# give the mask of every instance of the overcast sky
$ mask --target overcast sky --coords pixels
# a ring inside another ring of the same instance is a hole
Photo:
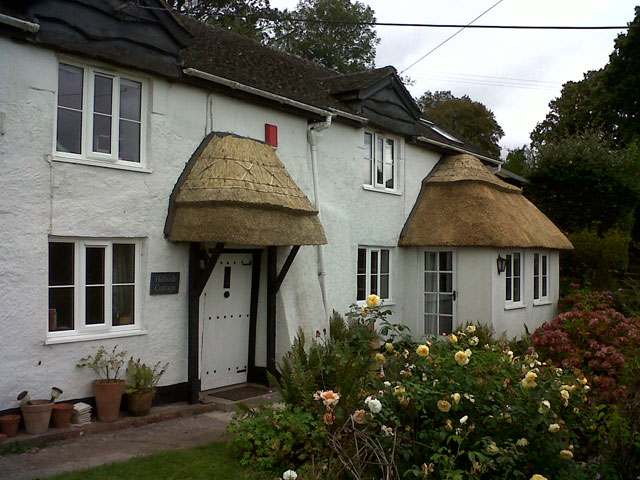
[[[469,95],[472,99],[484,103],[495,115],[505,134],[500,143],[503,148],[516,148],[529,143],[529,135],[537,123],[543,120],[548,110],[549,101],[558,96],[565,81],[583,79],[583,72],[604,67],[613,48],[614,39],[622,30],[586,31],[523,30],[488,30],[466,29],[404,73],[416,82],[408,89],[417,98],[426,90],[450,90],[456,96]],[[636,2],[628,0],[504,0],[477,21],[476,25],[569,25],[573,26],[624,25],[633,19]],[[363,0],[375,10],[376,18],[379,22],[467,24],[499,0]],[[400,72],[456,31],[451,29],[396,27],[377,27],[380,43],[377,48],[376,66],[394,65]],[[295,8],[297,0],[271,0],[271,5],[278,8]]]

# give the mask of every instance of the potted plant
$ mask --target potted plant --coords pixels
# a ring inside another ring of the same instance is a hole
[[[126,390],[129,413],[136,416],[142,416],[148,414],[155,394],[155,388],[160,379],[165,372],[169,364],[168,362],[160,369],[160,361],[152,368],[143,363],[139,359],[134,361],[132,356],[128,362],[127,371],[127,386]]]
[[[0,416],[0,432],[4,434],[8,437],[14,437],[17,433],[21,418],[21,415],[17,414],[9,414]]]
[[[30,396],[27,391],[24,391],[19,394],[17,398],[21,403],[21,408],[25,424],[25,429],[28,434],[36,434],[45,433],[48,429],[50,421],[53,404],[53,400],[43,399],[37,399],[31,400]]]
[[[124,380],[118,378],[119,373],[125,361],[127,351],[117,351],[117,344],[111,351],[107,351],[104,346],[100,346],[94,355],[88,355],[80,360],[77,366],[81,368],[86,367],[93,371],[98,377],[93,383],[98,419],[104,422],[112,422],[117,420],[119,413],[121,400],[125,385]]]
[[[73,409],[73,404],[69,403],[54,403],[52,410],[52,414],[51,419],[52,423],[55,428],[68,428],[70,424],[70,421]],[[64,391],[54,386],[51,393],[51,400],[55,402]]]

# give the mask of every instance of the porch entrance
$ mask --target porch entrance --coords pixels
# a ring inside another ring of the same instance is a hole
[[[456,296],[454,272],[455,258],[454,251],[424,250],[424,333],[435,336],[444,334],[451,334],[455,324],[455,304]]]
[[[246,382],[249,368],[249,338],[253,255],[249,253],[221,253],[199,299],[202,329],[200,374],[202,390],[206,390]]]

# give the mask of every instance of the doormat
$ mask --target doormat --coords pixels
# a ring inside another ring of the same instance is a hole
[[[210,392],[209,397],[220,398],[233,401],[241,401],[246,399],[274,393],[274,390],[266,387],[247,385],[238,388],[232,389],[211,393]]]

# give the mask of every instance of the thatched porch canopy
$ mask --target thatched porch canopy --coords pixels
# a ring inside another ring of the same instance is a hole
[[[443,157],[429,176],[423,180],[421,191],[399,238],[399,246],[447,246],[566,249],[573,249],[569,240],[541,211],[522,195],[521,189],[504,182],[491,173],[477,158],[467,154]]]
[[[206,137],[188,162],[171,195],[169,210],[165,226],[165,234],[170,241],[214,242],[258,246],[297,245],[317,245],[326,243],[325,233],[317,216],[318,212],[310,201],[294,182],[271,146],[259,141],[223,133],[212,133]]]

